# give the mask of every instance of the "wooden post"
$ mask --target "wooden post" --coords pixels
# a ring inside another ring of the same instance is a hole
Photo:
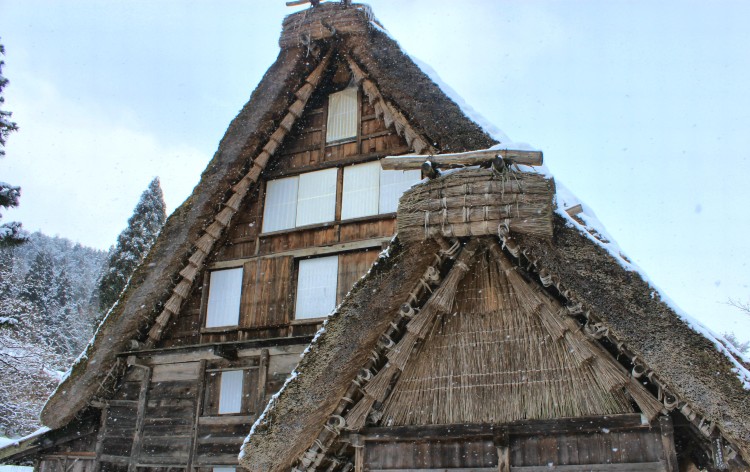
[[[507,428],[500,428],[494,432],[493,441],[497,449],[498,461],[498,472],[510,472],[509,447],[509,436]]]
[[[354,472],[363,472],[364,468],[364,444],[365,446],[364,438],[360,435],[354,434],[350,436],[351,445],[355,448],[354,467]]]
[[[147,366],[136,364],[131,364],[135,367],[144,369],[144,375],[139,393],[136,424],[131,454],[128,463],[128,472],[136,472],[137,463],[140,456],[143,430],[145,419],[145,412],[147,404],[147,395],[152,375],[152,368]]]
[[[210,277],[211,271],[205,270],[203,273],[202,287],[201,294],[201,300],[199,320],[200,324],[199,329],[206,325],[207,316],[208,298],[210,287]],[[200,340],[203,342],[203,339]]]
[[[106,421],[108,414],[109,406],[105,404],[101,409],[100,425],[95,447],[95,455],[93,472],[99,472],[101,467],[100,457],[102,453],[103,447],[103,441],[106,434]]]
[[[674,441],[672,419],[668,416],[659,416],[659,422],[662,444],[665,460],[665,468],[667,472],[678,472],[678,465]]]
[[[270,357],[268,349],[265,348],[261,350],[258,375],[256,415],[261,415],[266,403],[265,399],[268,369]]]
[[[198,380],[199,381],[196,396],[196,400],[193,426],[191,430],[190,447],[186,469],[186,472],[191,472],[193,469],[193,461],[197,447],[197,438],[199,426],[199,420],[202,413],[202,409],[205,392],[205,385],[207,381],[206,376],[206,366],[207,362],[205,359],[200,361]]]

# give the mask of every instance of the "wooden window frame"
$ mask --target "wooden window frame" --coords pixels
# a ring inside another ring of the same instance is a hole
[[[238,310],[237,324],[231,325],[211,327],[206,326],[208,319],[208,307],[210,292],[210,281],[212,273],[224,270],[234,270],[238,269],[242,270],[242,278],[244,281],[244,270],[242,266],[235,267],[215,268],[204,271],[203,275],[199,324],[201,333],[211,333],[233,331],[239,327],[241,316],[241,314]],[[241,302],[245,286],[241,284],[239,296]]]
[[[351,87],[346,87],[346,88],[327,94],[325,101],[325,109],[324,126],[322,138],[325,147],[334,146],[357,141],[359,144],[361,133],[361,111],[362,107],[361,102],[362,99],[360,87],[356,87],[356,95],[355,102],[356,106],[355,117],[355,135],[329,141],[328,138],[328,119],[330,115],[330,99],[332,95],[344,92]]]
[[[265,374],[263,370],[267,368],[268,360],[261,357],[243,357],[233,361],[223,360],[209,361],[203,372],[204,392],[200,407],[200,418],[255,417],[261,412],[256,411],[263,407],[258,402],[259,397],[265,390]],[[221,374],[231,371],[243,371],[243,377],[241,399],[241,407],[239,412],[229,413],[219,413],[219,408],[221,396]],[[263,387],[259,384],[263,382]]]

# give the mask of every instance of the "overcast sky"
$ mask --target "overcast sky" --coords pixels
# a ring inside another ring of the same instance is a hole
[[[750,53],[750,2],[660,1],[532,1],[372,0],[373,11],[405,50],[428,64],[473,107],[512,138],[544,150],[545,161],[555,177],[593,209],[626,254],[679,306],[717,331],[733,331],[750,340],[750,319],[726,304],[728,299],[750,300],[750,187]],[[107,1],[0,0],[0,34],[6,47],[4,75],[12,81],[5,91],[6,105],[21,129],[9,138],[6,158],[0,161],[0,179],[24,187],[20,208],[5,213],[2,220],[19,219],[27,229],[64,236],[93,247],[108,248],[124,227],[140,194],[154,176],[160,176],[170,212],[188,196],[226,129],[277,54],[282,16],[301,9],[284,7],[284,0],[206,1],[177,0]]]

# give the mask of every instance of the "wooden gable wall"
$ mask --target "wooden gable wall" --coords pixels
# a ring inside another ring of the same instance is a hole
[[[348,293],[348,288],[366,272],[384,244],[395,232],[395,214],[384,214],[344,221],[340,219],[343,168],[348,165],[373,161],[386,156],[409,152],[408,146],[392,125],[388,127],[369,102],[362,90],[358,92],[358,122],[356,138],[330,144],[325,142],[329,94],[343,89],[350,83],[351,75],[346,64],[342,61],[332,65],[320,86],[313,94],[305,110],[267,168],[263,179],[246,200],[231,224],[225,241],[215,253],[212,268],[245,267],[239,330],[214,330],[204,328],[206,283],[196,284],[179,317],[173,319],[158,348],[209,343],[310,335],[317,330],[319,323],[293,322],[296,278],[296,263],[300,258],[323,253],[340,254],[337,303]],[[334,222],[262,234],[266,180],[297,175],[310,171],[338,168],[337,214]]]

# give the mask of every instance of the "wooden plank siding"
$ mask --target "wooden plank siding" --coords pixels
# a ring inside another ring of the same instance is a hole
[[[85,472],[113,471],[119,472],[183,470],[208,471],[213,466],[235,466],[242,441],[270,396],[278,391],[298,362],[303,346],[318,329],[322,320],[294,321],[296,271],[300,258],[339,254],[337,302],[341,301],[354,283],[364,275],[396,228],[395,214],[386,214],[341,221],[343,166],[366,162],[410,151],[404,139],[377,117],[363,93],[359,93],[357,138],[329,144],[325,143],[328,94],[347,86],[349,79],[348,67],[343,65],[334,77],[328,77],[310,99],[306,109],[273,157],[257,186],[251,190],[208,261],[208,267],[243,267],[243,277],[238,326],[205,329],[209,272],[196,279],[179,315],[172,317],[159,345],[134,359],[141,367],[131,366],[107,406],[101,432],[99,469]],[[332,167],[338,167],[336,221],[262,234],[266,180]],[[218,415],[221,370],[243,369],[243,392],[241,413]],[[237,352],[237,347],[246,341],[284,339],[298,337],[301,346],[270,347],[266,350]]]
[[[265,191],[265,179],[287,177],[324,168],[339,167],[336,208],[341,209],[343,166],[380,159],[388,155],[402,154],[410,151],[404,139],[397,134],[393,125],[389,127],[379,118],[363,93],[359,93],[357,138],[329,144],[325,142],[328,94],[346,87],[349,82],[336,82],[349,74],[345,66],[334,76],[328,77],[310,99],[306,109],[282,143],[264,172],[264,177],[248,195],[227,230],[227,234],[211,259],[213,264],[236,263],[234,267],[245,264],[239,325],[235,328],[208,330],[204,329],[207,287],[202,280],[196,282],[179,315],[172,318],[159,344],[159,348],[293,336],[309,336],[317,331],[319,323],[293,323],[296,259],[286,256],[277,260],[272,257],[283,254],[389,238],[396,232],[395,214],[376,215],[341,222],[339,212],[336,221],[262,234]],[[374,257],[369,248],[362,255],[344,254],[337,291],[337,303],[346,294],[353,283],[365,273]]]
[[[380,252],[380,248],[370,250],[347,253],[339,255],[338,281],[337,290],[337,303],[340,303],[354,284],[362,277],[363,277],[377,258]]]
[[[274,258],[262,258],[244,263],[244,272],[243,289],[240,312],[240,327],[278,326],[287,324],[290,320],[293,303],[293,283],[294,259],[290,257],[278,257]]]
[[[364,440],[364,456],[363,471],[381,471],[502,470],[535,472],[544,470],[649,471],[677,471],[670,420],[663,418],[657,426],[640,423],[639,415],[628,414],[605,417],[576,418],[553,420],[527,420],[499,426],[485,425],[442,425],[403,427],[379,427],[365,429],[360,437]],[[508,448],[507,468],[500,465],[498,451],[502,451],[507,440]]]

